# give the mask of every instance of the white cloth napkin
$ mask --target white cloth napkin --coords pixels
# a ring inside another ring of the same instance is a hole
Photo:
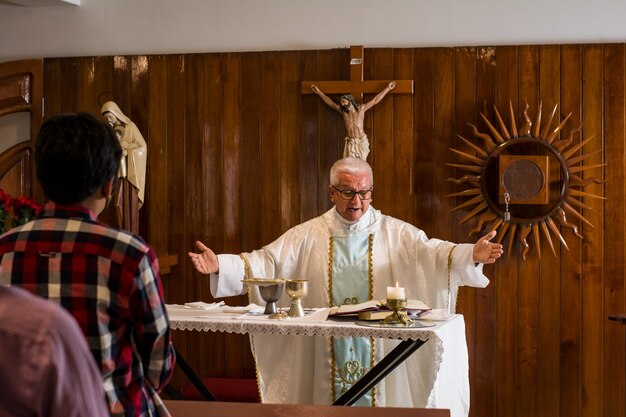
[[[227,313],[237,313],[242,314],[257,311],[263,311],[264,307],[258,305],[253,303],[250,304],[246,306],[226,306],[222,307],[222,312]]]
[[[200,301],[196,301],[198,302],[188,302],[183,305],[187,308],[191,308],[193,309],[206,311],[211,310],[221,310],[221,307],[225,305],[224,301],[217,302],[213,303],[207,303]]]

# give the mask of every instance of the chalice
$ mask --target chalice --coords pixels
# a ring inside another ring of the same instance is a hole
[[[304,311],[302,307],[301,300],[303,298],[307,295],[308,289],[308,280],[287,280],[285,285],[287,294],[292,298],[292,301],[290,309],[288,313],[288,317],[304,317]]]
[[[275,302],[280,299],[283,293],[285,285],[283,282],[276,284],[263,286],[259,286],[259,292],[261,297],[266,303],[264,314],[276,314],[277,310]]]
[[[266,278],[246,278],[241,281],[247,283],[250,289],[253,285],[257,286],[261,297],[266,303],[264,314],[277,314],[277,309],[275,303],[282,296],[284,289],[284,279]]]

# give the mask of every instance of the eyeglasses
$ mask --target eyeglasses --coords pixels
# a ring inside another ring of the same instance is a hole
[[[367,190],[358,191],[348,190],[341,190],[333,185],[332,186],[340,195],[342,199],[347,200],[352,200],[355,195],[359,195],[360,200],[370,200],[372,196],[373,187]]]

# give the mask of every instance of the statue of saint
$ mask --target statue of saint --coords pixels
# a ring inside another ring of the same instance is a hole
[[[387,87],[375,96],[371,101],[359,105],[355,100],[353,96],[348,94],[341,96],[339,105],[322,92],[315,84],[311,86],[312,91],[316,94],[330,107],[336,110],[342,114],[345,122],[346,132],[345,144],[343,157],[353,156],[366,160],[369,153],[369,144],[367,136],[363,129],[364,117],[366,111],[381,101],[388,92],[395,88],[397,82],[390,82]]]
[[[117,216],[118,226],[137,235],[139,226],[138,212],[144,202],[147,159],[147,145],[141,133],[135,124],[123,113],[115,102],[109,100],[101,107],[101,113],[113,128],[119,139],[123,152],[118,181],[116,181],[113,199]]]

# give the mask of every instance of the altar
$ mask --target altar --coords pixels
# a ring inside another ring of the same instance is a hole
[[[350,337],[372,337],[396,345],[393,351],[386,356],[347,392],[336,401],[333,405],[350,405],[372,386],[384,389],[384,379],[393,378],[393,369],[400,363],[418,358],[426,359],[427,366],[415,369],[415,373],[424,377],[423,391],[416,396],[423,403],[412,406],[451,409],[451,416],[459,417],[467,415],[469,408],[468,358],[463,315],[452,315],[447,320],[435,321],[432,327],[403,328],[371,327],[360,325],[352,321],[326,319],[323,308],[302,318],[293,318],[286,320],[272,320],[263,315],[216,312],[207,313],[178,306],[167,306],[172,329],[188,331],[215,331],[250,335],[252,351],[257,364],[257,375],[263,403],[293,403],[293,392],[315,390],[319,388],[311,385],[313,378],[302,378],[308,365],[299,362],[301,350],[314,348],[316,336]],[[274,362],[278,354],[286,366],[270,367],[265,364]],[[280,350],[263,348],[268,339],[272,341],[273,346],[280,346]]]

